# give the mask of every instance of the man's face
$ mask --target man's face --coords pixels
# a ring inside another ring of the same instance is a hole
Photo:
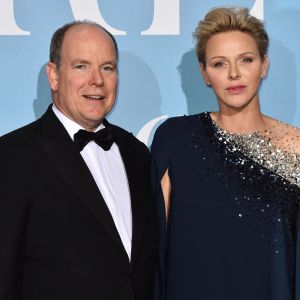
[[[57,108],[68,117],[89,131],[95,130],[110,111],[114,105],[117,91],[117,63],[115,47],[113,42],[107,33],[93,25],[85,24],[83,25],[76,25],[68,30],[65,35],[61,51],[61,61],[59,67],[50,62],[47,66],[47,73],[49,81],[53,94],[53,101]]]

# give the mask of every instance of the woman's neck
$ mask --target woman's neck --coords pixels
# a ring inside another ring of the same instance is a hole
[[[267,127],[266,120],[263,114],[257,109],[257,110],[249,112],[244,111],[226,111],[220,110],[219,112],[215,112],[211,113],[211,118],[218,126],[231,133],[249,133],[263,130]]]

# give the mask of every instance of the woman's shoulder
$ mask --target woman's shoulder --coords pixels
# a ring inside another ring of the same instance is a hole
[[[169,118],[160,125],[157,129],[155,135],[163,136],[166,135],[169,137],[173,135],[174,135],[178,136],[178,132],[184,132],[181,130],[184,130],[190,128],[194,126],[199,126],[203,120],[209,116],[209,113],[205,112],[201,113],[192,115],[187,115],[172,117]]]
[[[152,151],[159,151],[157,152],[166,151],[172,151],[179,148],[177,147],[182,144],[187,136],[194,131],[195,126],[199,126],[199,119],[203,113],[201,114],[186,116],[187,115],[182,116],[178,116],[169,118],[160,125],[157,129],[154,135],[153,142],[151,147]],[[195,124],[198,123],[198,125]]]
[[[300,128],[273,118],[265,116],[265,118],[268,124],[267,128],[265,131],[268,136],[272,142],[278,149],[292,153],[296,153],[300,154]]]
[[[171,147],[171,146],[174,142],[173,141],[182,126],[182,121],[184,120],[185,116],[180,116],[176,117],[173,117],[169,118],[160,125],[159,126],[156,130],[154,134],[153,141],[151,147],[151,153],[155,152],[155,150],[160,151],[162,151],[162,149],[167,149]]]
[[[156,131],[156,135],[159,134],[167,134],[171,133],[178,128],[179,128],[183,125],[184,121],[187,116],[183,115],[185,116],[181,116],[171,117],[166,120],[158,127]]]

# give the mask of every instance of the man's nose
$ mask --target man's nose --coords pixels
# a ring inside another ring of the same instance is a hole
[[[96,71],[96,69],[92,71],[89,83],[90,85],[94,85],[101,86],[103,83],[103,78],[100,70],[97,69]]]

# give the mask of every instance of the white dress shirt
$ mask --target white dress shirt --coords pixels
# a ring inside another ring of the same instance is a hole
[[[132,228],[132,215],[130,194],[128,181],[123,161],[121,157],[119,149],[116,143],[113,144],[109,151],[105,151],[93,141],[90,141],[80,153],[88,167],[99,189],[110,212],[121,239],[130,260],[131,254]],[[71,137],[74,141],[74,134],[79,130],[84,128],[66,116],[53,105],[52,109]],[[95,131],[103,129],[105,125],[101,124]]]

